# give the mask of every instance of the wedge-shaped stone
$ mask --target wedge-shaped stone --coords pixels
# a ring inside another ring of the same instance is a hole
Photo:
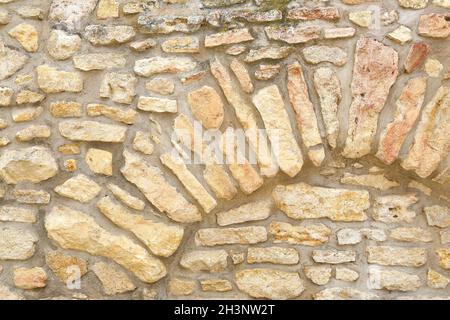
[[[398,182],[387,179],[383,174],[356,175],[351,173],[344,173],[344,175],[341,179],[340,182],[344,184],[348,184],[352,185],[369,187],[385,191],[386,190],[400,186]]]
[[[45,139],[49,138],[51,134],[51,128],[45,125],[31,125],[17,132],[15,136],[16,140],[20,142],[26,142],[31,141],[35,139]]]
[[[82,23],[96,7],[98,0],[85,0],[81,2],[77,0],[53,0],[50,6],[49,15],[49,19],[51,23],[56,24],[61,24],[70,30],[80,30],[83,24]]]
[[[112,72],[106,74],[103,79],[99,89],[99,96],[103,98],[109,98],[116,102],[126,104],[131,104],[135,95],[135,88],[138,81],[135,76],[131,73],[120,73]]]
[[[83,174],[78,174],[78,175],[67,180],[62,184],[55,187],[55,192],[62,196],[70,198],[80,202],[85,203],[90,201],[98,195],[102,188],[94,181],[89,178]]]
[[[211,61],[210,66],[211,72],[219,84],[227,100],[234,110],[237,118],[241,125],[244,129],[246,138],[250,146],[255,153],[259,167],[263,176],[271,177],[276,175],[278,171],[278,167],[272,158],[269,148],[258,131],[257,120],[257,116],[255,111],[251,105],[247,103],[233,85],[230,74],[219,60],[216,59]]]
[[[21,90],[21,91],[17,93],[16,99],[16,103],[20,105],[23,104],[31,104],[38,103],[45,99],[45,95],[41,94],[40,93],[28,90]]]
[[[121,54],[113,53],[92,53],[90,54],[85,54],[74,56],[73,60],[75,68],[79,69],[83,71],[100,70],[111,68],[121,68],[125,66],[126,62],[125,55]]]
[[[208,86],[204,86],[200,88],[193,91],[189,92],[187,97],[187,101],[192,112],[195,118],[201,122],[203,126],[207,129],[218,129],[221,125],[223,121],[224,117],[224,108],[223,103],[220,97],[215,89]]]
[[[314,86],[319,97],[322,116],[323,118],[327,135],[328,144],[334,149],[337,145],[337,140],[339,132],[338,110],[342,97],[341,83],[335,72],[330,68],[319,68],[314,73]]]
[[[312,64],[318,64],[324,62],[329,62],[337,66],[344,66],[347,62],[347,53],[339,47],[332,47],[326,46],[319,45],[315,46],[311,46],[304,49],[302,51],[306,61]]]
[[[32,223],[36,222],[37,212],[36,210],[28,209],[19,207],[9,206],[0,206],[0,221],[3,222],[9,222],[7,221],[15,222],[19,222]]]
[[[136,288],[127,275],[122,271],[116,267],[112,264],[108,264],[103,262],[96,262],[91,268],[91,269],[99,279],[102,284],[104,292],[106,295],[110,296],[127,292],[135,290]]]
[[[205,40],[205,47],[208,48],[224,45],[234,44],[253,40],[253,37],[247,28],[243,28],[241,29],[234,29],[223,32],[212,34],[206,35]]]
[[[313,300],[378,300],[379,298],[377,295],[370,293],[351,288],[328,288],[313,294]]]
[[[296,219],[327,218],[333,221],[363,221],[367,220],[367,216],[365,212],[370,206],[369,195],[368,191],[359,191],[343,189],[317,187],[302,183],[283,186],[279,185],[273,189],[272,196],[277,207],[291,218]]]
[[[249,264],[260,263],[267,263],[287,265],[293,265],[299,263],[299,255],[297,250],[293,248],[273,247],[249,247],[247,253],[247,261]]]
[[[94,45],[109,45],[120,44],[125,43],[131,40],[136,34],[133,27],[128,25],[90,25],[85,28],[84,38]]]
[[[124,141],[126,136],[127,128],[123,126],[103,123],[91,121],[67,120],[59,123],[59,130],[61,135],[66,138],[70,140],[77,141],[87,141],[110,142],[115,143]]]
[[[65,60],[71,57],[80,49],[81,45],[81,38],[76,34],[72,34],[63,30],[55,30],[57,29],[51,31],[46,44],[47,50],[49,54],[53,59],[58,60]]]
[[[422,281],[420,279],[417,275],[399,271],[395,270],[385,269],[378,267],[371,266],[369,269],[369,274],[368,285],[370,289],[383,289],[391,291],[415,291],[422,285]]]
[[[188,169],[182,159],[174,156],[169,153],[166,153],[160,156],[161,162],[173,172],[188,191],[199,203],[202,206],[206,213],[208,213],[214,209],[217,205],[216,200],[208,192],[192,173]]]
[[[245,58],[244,61],[249,63],[265,59],[270,59],[274,60],[286,58],[288,56],[294,51],[294,48],[290,46],[264,46],[266,47],[261,47],[257,49],[251,49]]]
[[[383,108],[390,90],[398,75],[398,53],[393,49],[371,38],[362,38],[357,41],[355,56],[355,60],[351,87],[352,93],[352,103],[350,107],[348,132],[343,155],[348,158],[358,158],[368,154],[371,150],[371,143],[377,129],[377,125],[379,114]]]
[[[228,228],[211,228],[201,229],[196,232],[195,237],[195,241],[196,245],[211,246],[231,244],[254,244],[267,241],[267,232],[265,228],[261,226],[250,226],[252,227]]]
[[[276,158],[282,171],[292,177],[296,176],[302,168],[303,162],[302,154],[293,133],[288,114],[285,108],[285,105],[278,88],[275,84],[260,90],[253,96],[253,102],[261,115],[267,131],[267,134],[271,142],[273,151]]]
[[[36,248],[36,244],[39,238],[33,233],[26,229],[19,227],[12,227],[0,226],[0,260],[26,260],[30,258],[34,255]]]
[[[302,135],[302,140],[308,150],[308,156],[315,166],[320,166],[325,157],[325,154],[318,126],[317,118],[312,104],[309,97],[308,88],[303,73],[301,65],[297,61],[289,65],[288,64],[287,87],[291,105],[296,115],[296,123]]]
[[[8,184],[16,184],[22,181],[29,181],[36,183],[46,180],[54,176],[58,173],[58,166],[50,150],[41,146],[36,146],[27,148],[15,150],[5,150],[0,156],[0,177]]]
[[[426,15],[421,15],[419,19],[419,24],[417,33],[422,36],[426,37],[437,38],[446,38],[450,36],[450,21],[448,21],[450,14],[431,13]]]
[[[313,250],[312,255],[313,260],[318,263],[334,264],[338,264],[352,262],[356,261],[356,252],[351,250],[340,251],[336,250]]]
[[[413,44],[412,44],[408,54],[406,58],[404,66],[407,73],[411,73],[419,67],[428,56],[431,50],[429,46],[429,45],[424,42],[418,42]]]
[[[194,272],[206,271],[213,272],[222,272],[226,270],[227,264],[227,259],[228,255],[225,250],[197,250],[184,253],[180,261],[181,266]]]
[[[4,41],[0,40],[0,80],[3,80],[11,76],[21,69],[26,64],[28,60],[28,56],[15,49],[11,49],[7,47],[3,47],[3,42]]]
[[[86,260],[57,251],[52,251],[45,254],[45,261],[47,265],[55,274],[61,281],[65,283],[71,280],[74,274],[79,272],[79,276],[81,277],[87,273],[87,264]]]
[[[125,165],[121,168],[121,172],[128,181],[136,185],[149,201],[159,210],[167,214],[169,218],[175,221],[185,223],[189,223],[201,221],[202,217],[197,208],[186,200],[176,189],[167,182],[159,168],[148,164],[142,158],[127,151],[124,151]]]
[[[230,176],[221,165],[217,164],[207,164],[203,172],[204,179],[210,187],[214,192],[217,198],[223,199],[230,200],[237,194],[237,190]]]
[[[381,134],[378,150],[376,156],[386,164],[392,164],[397,158],[404,141],[415,123],[420,113],[424,99],[427,82],[427,78],[423,77],[417,77],[408,81],[396,103],[396,110],[394,120],[388,124]]]
[[[281,243],[296,244],[310,246],[317,246],[322,245],[328,242],[331,231],[328,227],[323,224],[294,225],[284,222],[276,221],[272,221],[269,227],[269,232],[273,237],[273,243]]]
[[[141,215],[133,214],[120,205],[113,202],[111,198],[107,196],[97,202],[97,208],[109,219],[118,226],[131,232],[147,246],[153,254],[160,256],[167,257],[171,256],[178,248],[182,240],[184,232],[182,227],[179,226],[169,225],[144,219]]]
[[[239,271],[235,273],[235,280],[237,285],[240,290],[255,298],[280,299],[290,299],[298,297],[304,290],[304,284],[300,277],[297,273],[288,272],[270,269],[249,269],[245,270]]]
[[[390,232],[390,237],[394,239],[399,241],[410,242],[432,242],[433,238],[431,232],[425,229],[419,228],[408,228],[404,227],[406,228],[399,228],[391,229]]]
[[[27,52],[31,52],[33,53],[37,51],[39,47],[39,37],[36,28],[32,25],[24,23],[21,23],[8,31],[8,34],[13,38],[17,40]]]
[[[13,271],[13,279],[15,287],[26,290],[36,289],[40,288],[44,288],[47,284],[47,275],[43,268],[37,267],[32,268],[15,268]]]
[[[229,210],[220,212],[217,213],[217,224],[220,226],[224,226],[246,222],[251,221],[263,220],[269,217],[273,207],[273,203],[270,199],[268,200],[263,200],[259,201],[251,202]]]
[[[367,228],[361,229],[355,229],[345,228],[340,230],[336,233],[338,244],[341,245],[348,245],[357,244],[361,242],[365,238],[374,241],[380,242],[385,241],[387,237],[384,231],[380,229],[371,229]]]
[[[49,238],[53,240],[65,249],[84,251],[90,254],[105,257],[113,260],[136,275],[139,279],[145,282],[152,283],[157,281],[166,275],[166,269],[164,265],[160,260],[149,255],[145,249],[124,236],[117,236],[110,233],[98,225],[92,217],[82,212],[78,211],[62,206],[56,206],[46,215],[45,222],[45,226]]]
[[[421,266],[425,264],[427,260],[427,253],[425,248],[404,248],[400,247],[378,246],[368,246],[367,249],[368,258],[368,263],[377,264],[385,266],[396,266],[417,267]]]
[[[450,270],[450,249],[446,248],[436,249],[436,253],[439,260],[438,261],[439,266],[444,269]]]
[[[230,67],[233,72],[238,80],[243,91],[247,93],[252,93],[254,89],[254,86],[251,79],[247,69],[244,64],[239,61],[238,59],[234,58],[230,64]]]
[[[300,25],[296,26],[285,26],[281,25],[277,26],[274,25],[265,27],[265,32],[268,38],[274,40],[282,41],[291,44],[306,43],[313,40],[320,39],[321,35],[322,28],[319,26],[310,25],[312,26],[304,26]]]
[[[414,170],[416,174],[423,178],[427,177],[437,168],[439,164],[448,154],[450,142],[450,87],[446,87],[442,86],[437,92],[432,100],[428,103],[424,109],[419,123],[416,130],[413,144],[410,148],[407,156],[401,163],[402,167],[407,170]]]
[[[113,107],[102,104],[91,103],[86,106],[87,115],[92,117],[103,116],[115,121],[121,122],[127,124],[133,124],[137,121],[138,113],[134,110],[130,108],[125,108]]]
[[[149,77],[155,74],[168,73],[174,74],[175,73],[191,71],[196,67],[197,63],[190,58],[186,57],[161,57],[157,56],[151,58],[136,60],[134,67],[134,72],[140,76]]]
[[[450,227],[450,208],[441,206],[435,205],[434,206],[426,207],[425,206],[423,210],[426,216],[427,221],[429,226],[435,226],[441,228],[445,228]]]
[[[133,209],[141,211],[144,210],[145,205],[144,201],[140,200],[139,198],[135,197],[125,190],[114,184],[110,183],[106,186],[113,194],[116,198],[129,207]]]
[[[408,207],[412,205],[418,201],[417,197],[413,194],[409,194],[405,195],[395,195],[381,196],[374,199],[373,212],[373,216],[372,216],[374,220],[386,223],[407,222],[412,222],[416,215],[415,211],[411,210],[408,210]]]
[[[40,65],[36,68],[37,74],[37,82],[40,89],[46,93],[73,92],[81,92],[83,88],[83,81],[79,73],[73,72],[61,71],[53,67],[43,64],[45,65]]]

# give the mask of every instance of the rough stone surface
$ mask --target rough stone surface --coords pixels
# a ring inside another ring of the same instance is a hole
[[[36,243],[38,242],[38,238],[36,234],[19,227],[0,226],[0,260],[26,260],[32,257],[36,250]]]
[[[102,262],[98,262],[91,267],[91,268],[95,274],[101,282],[103,286],[104,291],[106,295],[114,295],[124,293],[129,291],[133,291],[136,287],[134,285],[125,273],[119,270],[113,265]]]
[[[331,234],[331,230],[323,224],[313,224],[297,226],[292,225],[288,223],[283,222],[273,221],[269,227],[269,232],[273,237],[273,243],[279,243],[298,244],[310,246],[318,246],[328,242],[329,238]]]

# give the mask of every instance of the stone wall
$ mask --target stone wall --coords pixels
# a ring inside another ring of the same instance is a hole
[[[333,1],[205,0],[0,0],[0,299],[234,299],[257,298],[282,299],[450,299],[450,86],[450,2],[446,0]],[[194,122],[210,130],[244,129],[249,149],[258,151],[255,161],[237,162],[230,151],[222,150],[230,160],[224,165],[207,156],[200,146],[200,163],[180,164],[173,154],[174,148],[190,155],[188,140],[174,139],[173,132],[190,131]],[[251,134],[267,128],[268,142]]]

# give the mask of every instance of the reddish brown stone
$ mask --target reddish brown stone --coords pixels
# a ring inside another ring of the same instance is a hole
[[[417,69],[425,60],[430,52],[430,47],[425,43],[423,42],[413,43],[412,45],[409,52],[405,62],[405,69],[407,73],[410,73]]]
[[[338,9],[334,7],[320,7],[312,8],[300,7],[290,9],[287,13],[287,19],[292,20],[318,20],[316,19],[324,20],[329,20],[334,21],[340,19],[340,14]]]
[[[450,34],[450,13],[445,14],[441,14],[433,13],[434,14],[423,15],[420,17],[418,29],[418,34],[425,37],[440,38],[447,38]]]

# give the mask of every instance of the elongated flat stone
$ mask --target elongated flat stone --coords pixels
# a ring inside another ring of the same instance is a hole
[[[86,106],[87,115],[92,117],[103,116],[115,121],[121,122],[127,124],[133,124],[137,121],[138,113],[134,110],[130,108],[123,108],[108,106],[109,105],[91,103]]]
[[[419,267],[425,264],[427,260],[427,253],[425,248],[404,248],[400,247],[378,246],[368,246],[367,249],[368,259],[367,257],[368,263],[381,265],[386,266],[398,266],[415,267]]]
[[[318,263],[334,264],[338,264],[356,261],[356,252],[351,250],[340,251],[336,250],[313,250],[312,255],[313,260]]]
[[[314,73],[314,85],[320,100],[321,111],[325,126],[328,144],[334,149],[337,145],[337,140],[339,132],[338,110],[342,97],[342,93],[340,81],[335,72],[330,68],[319,68]]]
[[[368,287],[371,289],[385,289],[391,291],[416,291],[422,284],[422,283],[418,275],[413,274],[395,270],[390,270],[372,266],[369,268],[369,272]]]
[[[390,237],[396,240],[406,242],[432,242],[433,240],[431,232],[425,229],[419,228],[396,228],[390,230]]]
[[[3,222],[9,222],[7,221],[15,222],[19,222],[32,223],[36,222],[37,212],[38,211],[19,207],[11,206],[0,206],[0,221]]]
[[[413,194],[408,194],[406,195],[390,195],[378,197],[374,199],[373,212],[372,216],[374,220],[387,223],[406,222],[412,222],[416,215],[415,211],[411,210],[408,210],[408,207],[412,205],[418,201],[417,197]]]
[[[434,97],[425,107],[415,133],[414,142],[410,148],[407,156],[401,163],[402,167],[407,170],[414,170],[416,174],[423,178],[428,177],[438,166],[442,159],[446,157],[448,153],[448,147],[450,143],[450,87],[441,86],[438,90]]]
[[[367,216],[365,212],[370,206],[369,197],[369,193],[364,190],[360,191],[344,189],[317,187],[302,183],[288,185],[278,185],[273,189],[272,196],[278,208],[285,213],[289,217],[295,219],[328,218],[333,221],[363,221],[367,220]]]
[[[110,142],[114,143],[123,142],[126,136],[127,128],[123,126],[103,123],[91,121],[67,120],[59,123],[59,130],[61,135],[66,138],[70,140],[77,141],[89,141]]]
[[[93,53],[87,54],[77,55],[73,57],[74,67],[83,71],[100,70],[111,68],[120,68],[124,67],[126,63],[126,59],[123,54],[111,53]]]
[[[357,175],[349,173],[345,173],[343,177],[341,178],[340,182],[344,184],[349,184],[359,186],[363,186],[370,187],[384,191],[399,186],[398,182],[387,179],[383,174],[379,174]]]
[[[278,26],[269,26],[265,27],[265,32],[268,38],[274,40],[282,41],[291,44],[306,43],[313,40],[319,39],[321,36],[322,27],[318,26],[304,26],[300,25],[296,26],[285,26],[282,25]]]
[[[321,20],[334,21],[340,19],[340,14],[338,8],[332,7],[316,7],[312,8],[304,7],[295,7],[287,10],[287,19],[292,20],[299,20],[303,21],[314,20]]]
[[[267,240],[267,232],[265,228],[261,226],[250,226],[252,227],[228,228],[211,228],[201,229],[196,232],[195,237],[195,241],[196,245],[201,246],[211,246],[233,244],[254,244],[264,242]]]
[[[116,198],[129,207],[133,209],[141,211],[144,210],[145,206],[145,202],[138,198],[132,195],[125,190],[114,184],[110,183],[106,186]]]
[[[83,81],[79,73],[75,72],[62,71],[44,64],[45,65],[40,65],[36,68],[37,74],[37,82],[40,89],[46,93],[73,92],[81,92],[83,88]]]
[[[183,223],[190,223],[200,221],[202,217],[197,208],[186,200],[176,189],[167,182],[159,168],[148,164],[142,158],[127,151],[124,152],[125,165],[121,168],[121,172],[128,181],[136,185],[148,200],[159,210],[167,214],[172,220]]]
[[[262,263],[270,263],[274,264],[291,265],[299,263],[299,255],[297,250],[293,248],[275,247],[249,247],[247,253],[247,261],[249,264]]]
[[[253,96],[253,102],[261,115],[267,131],[267,134],[271,142],[274,154],[282,171],[292,177],[296,176],[301,170],[303,163],[302,154],[293,133],[288,114],[285,108],[285,105],[278,88],[275,84],[260,90]]]
[[[137,20],[140,32],[146,34],[169,34],[175,32],[189,33],[194,32],[199,30],[201,26],[205,23],[205,15],[161,15],[157,13],[155,14],[152,10],[148,10],[140,14]]]
[[[90,25],[85,28],[84,37],[87,40],[93,45],[112,45],[125,43],[133,39],[136,34],[134,28],[128,25]]]
[[[426,77],[417,77],[408,81],[396,103],[396,110],[393,121],[388,124],[381,134],[378,150],[376,156],[386,164],[392,164],[397,158],[404,141],[415,123],[420,113],[424,99],[426,89],[427,81]]]
[[[250,32],[246,27],[241,29],[234,29],[223,32],[207,35],[205,38],[205,42],[204,44],[206,48],[209,48],[224,45],[234,44],[253,40],[254,39]]]
[[[249,94],[253,92],[254,88],[254,86],[251,79],[247,69],[238,59],[234,58],[230,64],[230,67],[233,72],[238,80],[240,84],[243,91]]]
[[[254,62],[261,60],[266,59],[276,60],[285,58],[291,54],[294,50],[294,48],[290,46],[264,46],[266,47],[261,47],[257,49],[251,49],[245,58],[244,61],[249,63]]]
[[[248,203],[232,209],[225,211],[219,212],[216,214],[217,218],[217,224],[220,226],[224,226],[246,222],[251,221],[264,220],[269,217],[273,207],[273,203],[270,199],[268,200],[264,200],[253,202]]]
[[[258,130],[256,113],[252,106],[245,101],[242,96],[234,87],[230,74],[219,60],[215,59],[210,62],[210,70],[220,86],[227,100],[234,110],[237,118],[241,125],[244,129],[247,140],[250,146],[255,153],[261,172],[263,176],[271,177],[276,175],[278,171],[278,167],[272,158],[269,148],[263,139]]]
[[[228,253],[224,250],[197,250],[184,253],[180,261],[181,266],[194,272],[206,271],[213,272],[221,272],[225,271],[228,263],[227,262]]]
[[[189,57],[163,57],[157,56],[149,58],[136,60],[134,67],[134,72],[139,75],[145,77],[149,77],[155,74],[168,73],[173,74],[177,73],[182,72],[192,71],[198,64]]]
[[[347,53],[339,47],[332,47],[320,45],[315,46],[310,46],[303,49],[302,51],[306,61],[311,64],[317,64],[325,62],[329,62],[337,66],[344,66],[347,62]]]
[[[183,237],[184,231],[182,227],[153,221],[148,219],[144,219],[141,215],[133,214],[131,213],[122,206],[112,201],[110,197],[106,196],[97,202],[97,208],[109,219],[118,226],[131,232],[148,247],[153,254],[158,256],[169,257],[176,251],[181,243]]]
[[[355,60],[351,87],[353,100],[350,107],[348,132],[343,155],[348,158],[358,158],[368,154],[371,149],[371,143],[377,129],[377,125],[379,114],[384,106],[391,87],[397,78],[398,72],[398,53],[393,49],[371,38],[362,38],[357,41],[355,56]],[[377,91],[372,89],[377,87]]]
[[[380,298],[377,295],[370,293],[351,288],[327,288],[314,294],[313,295],[314,300],[376,300]]]
[[[298,61],[288,65],[287,87],[291,105],[296,115],[296,119],[297,125],[302,135],[302,141],[308,149],[308,156],[315,166],[320,166],[325,157],[324,147],[323,149],[322,141],[318,127],[317,119],[314,108],[309,96],[308,89],[303,73],[302,68]]]
[[[32,257],[36,250],[36,244],[39,239],[36,234],[26,229],[19,227],[0,226],[0,260],[26,260]]]
[[[322,245],[328,242],[331,231],[328,227],[322,224],[293,225],[285,222],[273,221],[269,227],[269,232],[273,237],[273,243],[280,243],[297,244],[309,246],[317,246]]]
[[[110,233],[97,224],[92,217],[82,212],[74,210],[64,206],[56,206],[45,216],[45,227],[48,237],[66,249],[83,251],[93,255],[96,255],[111,259],[135,274],[141,280],[145,282],[152,283],[157,281],[165,276],[167,271],[163,263],[158,259],[149,255],[145,249],[135,243],[130,239],[124,236],[117,236]]]

